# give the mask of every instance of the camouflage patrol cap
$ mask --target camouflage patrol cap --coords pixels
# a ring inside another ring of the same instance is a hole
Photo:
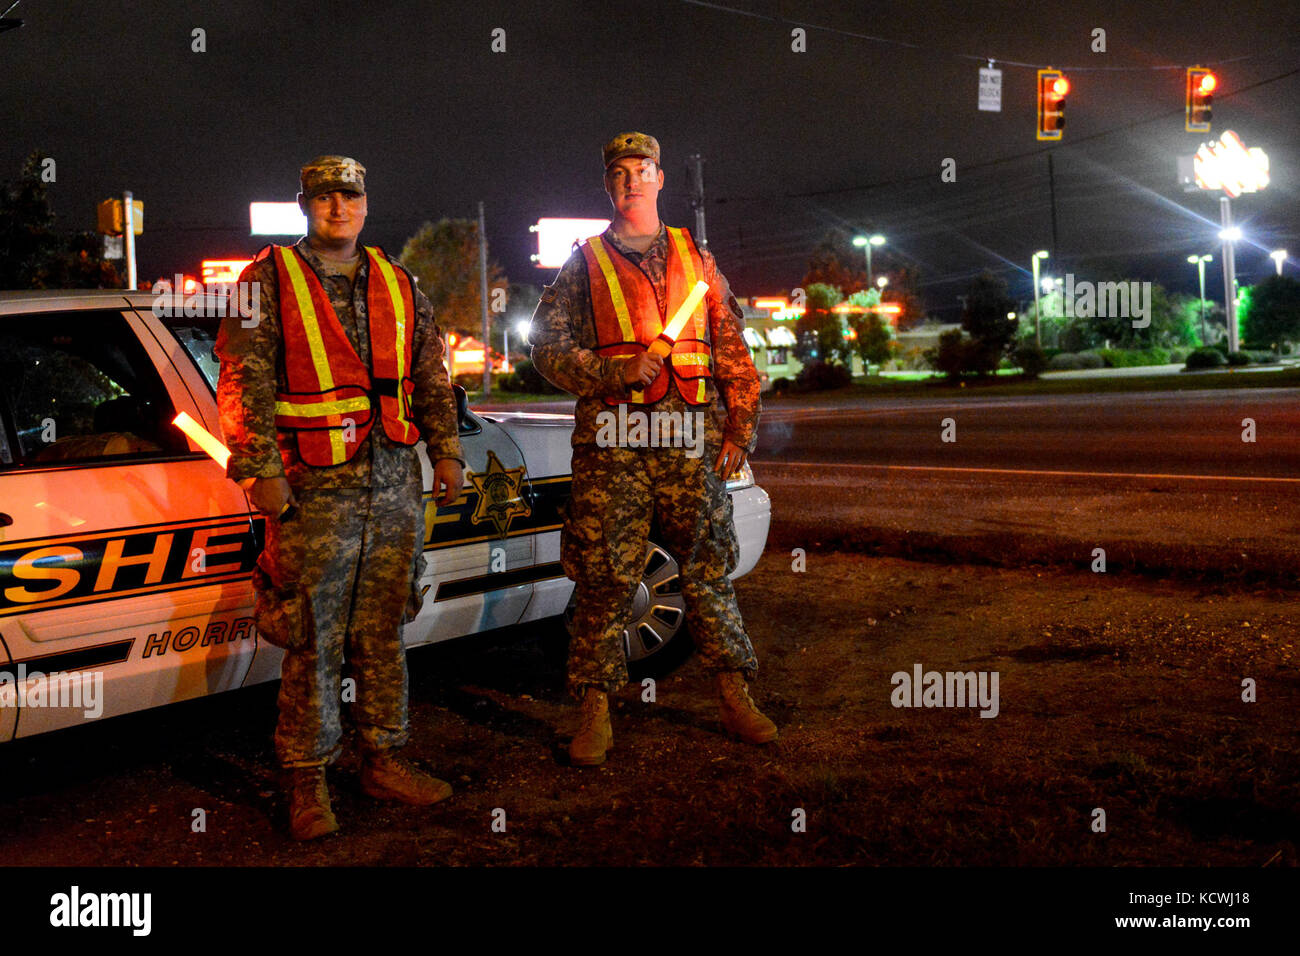
[[[603,147],[602,151],[605,169],[617,160],[629,156],[637,156],[650,158],[658,165],[660,161],[660,146],[655,138],[647,134],[636,132],[628,132],[619,134]]]
[[[365,195],[364,177],[366,170],[359,162],[348,157],[333,155],[318,156],[302,167],[300,172],[301,192],[306,200],[327,192],[342,190]]]

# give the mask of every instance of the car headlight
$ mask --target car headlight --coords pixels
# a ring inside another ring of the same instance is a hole
[[[726,490],[728,493],[754,486],[755,482],[751,466],[747,460],[732,478],[726,482]]]

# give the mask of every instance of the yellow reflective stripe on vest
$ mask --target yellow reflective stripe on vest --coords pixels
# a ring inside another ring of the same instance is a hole
[[[275,414],[279,416],[312,417],[360,411],[369,411],[371,402],[367,396],[358,396],[352,398],[332,401],[306,402],[276,401]]]
[[[700,404],[704,403],[706,396],[706,380],[702,378],[697,380],[697,390],[696,403]]]
[[[637,338],[633,329],[625,297],[616,272],[599,237],[591,237],[588,241],[595,255],[608,286],[622,333],[626,342],[636,342]]]
[[[689,290],[693,288],[698,280],[694,268],[694,263],[681,228],[675,227],[665,227],[675,246],[683,266],[687,282],[685,287]],[[702,334],[698,321],[691,322],[697,328],[697,335]],[[705,307],[702,301],[700,307]]]
[[[393,266],[379,254],[376,247],[365,247],[370,255],[373,263],[377,265],[385,283],[394,306],[396,333],[395,351],[397,368],[398,415],[405,421],[408,417],[406,411],[407,397],[403,385],[405,377],[404,359],[405,333],[407,319],[404,300],[401,294]]]
[[[685,241],[684,235],[681,229],[676,227],[666,227],[667,231],[672,239],[684,268],[687,282],[687,290],[693,288],[697,281],[694,268],[694,264]]]
[[[707,367],[710,363],[710,358],[708,354],[690,353],[677,353],[675,352],[671,354],[671,361],[673,365],[702,365]]]
[[[280,256],[291,281],[292,288],[303,322],[313,364],[321,391],[328,391],[335,388],[313,301],[296,254],[289,247],[277,247],[277,252]],[[335,464],[341,464],[347,459],[342,433],[335,429],[330,429],[330,435],[332,459]]]

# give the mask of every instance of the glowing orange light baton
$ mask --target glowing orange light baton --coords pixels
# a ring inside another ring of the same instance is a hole
[[[686,323],[709,289],[707,281],[699,280],[693,287],[666,327],[650,345],[648,351],[661,357],[668,356],[676,340],[681,333]]]
[[[205,429],[186,412],[182,411],[175,418],[172,423],[196,443],[206,453],[224,469],[231,455],[230,450],[214,436]]]

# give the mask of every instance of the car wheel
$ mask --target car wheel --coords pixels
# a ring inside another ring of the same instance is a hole
[[[677,561],[667,550],[651,541],[648,546],[644,570],[633,599],[631,617],[621,637],[630,675],[634,680],[666,674],[684,662],[694,648],[686,621],[685,603]],[[571,621],[575,606],[572,596],[564,615],[566,630]]]

